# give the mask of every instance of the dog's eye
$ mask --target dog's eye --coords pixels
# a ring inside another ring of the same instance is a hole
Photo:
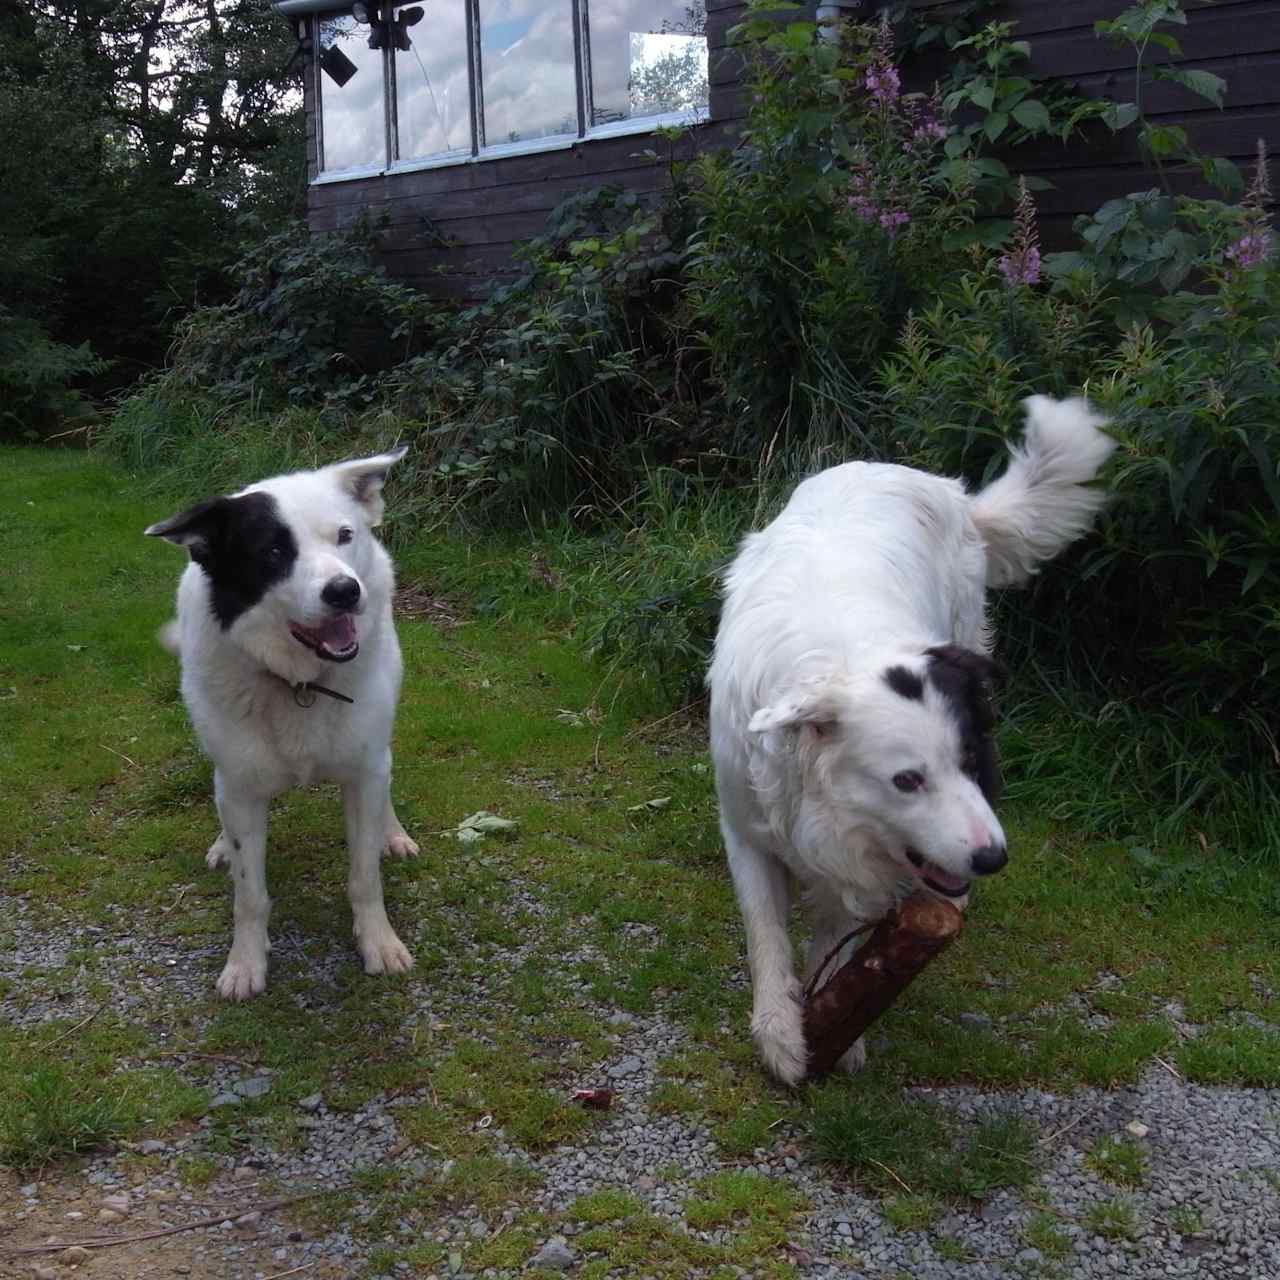
[[[337,545],[343,545],[350,543],[353,537],[353,532],[351,528],[343,526],[339,530],[337,536]]]
[[[893,784],[901,792],[908,793],[916,791],[924,785],[924,778],[922,774],[914,770],[906,770],[895,774],[893,778]]]
[[[272,563],[278,563],[284,555],[283,548],[277,545],[268,548],[265,553],[265,558]]]

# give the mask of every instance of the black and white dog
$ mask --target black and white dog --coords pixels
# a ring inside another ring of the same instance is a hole
[[[234,885],[234,938],[216,989],[226,998],[241,1000],[264,990],[267,970],[269,898],[264,874],[269,800],[284,789],[318,780],[337,781],[342,787],[350,859],[349,888],[357,944],[367,973],[404,972],[414,963],[386,916],[379,863],[384,851],[410,857],[419,851],[396,817],[390,801],[391,733],[403,666],[391,614],[393,575],[391,560],[373,533],[383,514],[382,486],[389,469],[406,451],[402,448],[387,454],[267,479],[230,496],[213,498],[145,530],[186,548],[192,557],[177,590],[177,618],[162,631],[162,641],[181,656],[183,696],[199,739],[215,764],[215,798],[222,831],[206,855],[210,867],[229,865]]]
[[[1103,499],[1091,482],[1114,446],[1085,401],[1029,397],[1026,434],[1002,477],[972,496],[960,482],[897,465],[854,463],[833,467],[801,483],[774,523],[746,538],[727,576],[723,610],[710,675],[712,747],[723,835],[746,931],[754,1000],[752,1031],[765,1066],[783,1082],[798,1082],[807,1070],[800,1000],[787,924],[792,889],[799,890],[811,926],[810,973],[857,924],[880,918],[905,890],[921,883],[963,906],[972,878],[999,871],[1007,861],[1005,835],[992,809],[999,784],[987,687],[994,672],[985,613],[986,588],[1017,585],[1088,529]],[[860,1040],[840,1064],[853,1071],[866,1057]]]

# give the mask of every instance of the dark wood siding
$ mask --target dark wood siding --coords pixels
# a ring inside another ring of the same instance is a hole
[[[336,230],[364,211],[387,214],[386,263],[393,275],[442,295],[472,293],[489,280],[512,274],[512,249],[544,228],[547,215],[568,193],[609,182],[640,193],[660,192],[669,182],[665,157],[645,155],[666,145],[641,134],[582,142],[564,150],[332,183],[314,183],[309,190],[309,219],[314,230]],[[1212,71],[1228,81],[1222,112],[1167,81],[1144,89],[1144,107],[1157,121],[1184,126],[1198,150],[1250,165],[1259,136],[1273,157],[1280,149],[1280,0],[1220,0],[1211,8],[1189,7],[1188,26],[1177,33],[1187,57],[1178,65]],[[1126,0],[1008,0],[994,14],[1016,22],[1016,34],[1032,42],[1034,72],[1074,83],[1083,93],[1132,100],[1133,68],[1129,47],[1110,44],[1094,35],[1093,21],[1118,15]],[[1139,158],[1132,130],[1115,136],[1098,124],[1085,139],[1066,147],[1046,141],[1035,154],[1024,147],[1012,158],[1015,168],[1048,178],[1054,188],[1037,195],[1044,241],[1053,248],[1067,241],[1074,216],[1097,208],[1104,200],[1156,185]],[[727,31],[743,15],[743,0],[707,0],[711,121],[693,128],[679,145],[685,149],[732,144],[746,108],[740,56],[729,46]],[[307,93],[309,172],[316,174],[314,93],[309,80]],[[1195,173],[1172,171],[1179,191],[1211,195]],[[928,87],[943,66],[915,66],[911,87]],[[877,6],[869,2],[851,13],[872,14]],[[918,0],[922,9],[935,8],[935,0]],[[454,247],[440,246],[442,234]]]

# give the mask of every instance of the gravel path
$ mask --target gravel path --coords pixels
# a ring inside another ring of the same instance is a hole
[[[895,1231],[875,1200],[862,1196],[782,1129],[774,1147],[746,1159],[724,1157],[707,1130],[678,1115],[659,1114],[649,1106],[659,1062],[693,1042],[668,1018],[600,1010],[611,1029],[612,1052],[588,1073],[562,1082],[565,1089],[607,1086],[615,1092],[614,1106],[583,1143],[532,1156],[514,1146],[496,1125],[483,1131],[495,1154],[530,1166],[541,1176],[531,1206],[554,1215],[586,1192],[622,1188],[685,1231],[684,1206],[696,1180],[721,1170],[749,1168],[789,1182],[810,1204],[793,1233],[789,1258],[809,1280],[872,1278],[1123,1277],[1139,1280],[1184,1276],[1280,1279],[1280,1091],[1197,1087],[1155,1064],[1135,1087],[1058,1095],[1034,1089],[996,1095],[969,1088],[922,1090],[962,1120],[1010,1107],[1035,1124],[1045,1156],[1042,1206],[1053,1210],[1068,1244],[1064,1257],[1046,1257],[1025,1236],[1038,1207],[1013,1194],[996,1195],[975,1212],[953,1211],[927,1231]],[[406,1142],[396,1123],[399,1109],[422,1102],[421,1092],[373,1099],[354,1114],[330,1110],[321,1094],[300,1101],[301,1144],[277,1150],[264,1135],[234,1157],[209,1150],[210,1116],[178,1133],[100,1156],[48,1179],[0,1181],[0,1250],[105,1231],[136,1232],[196,1221],[205,1224],[144,1246],[131,1264],[122,1250],[104,1249],[76,1264],[54,1253],[0,1262],[0,1274],[52,1276],[75,1264],[96,1276],[271,1277],[284,1274],[324,1277],[366,1275],[367,1247],[343,1230],[296,1226],[289,1210],[261,1211],[265,1185],[271,1198],[344,1187],[356,1170],[395,1164],[419,1173],[439,1172],[439,1158]],[[0,969],[14,984],[0,1002],[0,1017],[24,1026],[89,1017],[103,1005],[63,970],[67,956],[86,949],[109,961],[108,1007],[163,1034],[163,1018],[176,1001],[203,1000],[222,949],[84,926],[48,927],[28,899],[0,904]],[[272,1073],[179,1054],[171,1060],[189,1081],[207,1089],[214,1109],[237,1107],[244,1097],[272,1090]],[[517,1219],[514,1207],[490,1216],[468,1207],[453,1216],[397,1223],[385,1239],[401,1246],[426,1238],[448,1245],[483,1239]],[[1123,1194],[1088,1169],[1083,1157],[1099,1138],[1137,1132],[1150,1168],[1142,1187]],[[1136,1226],[1132,1239],[1108,1240],[1083,1225],[1091,1207],[1125,1194]],[[572,1227],[540,1245],[537,1259],[549,1269],[572,1269],[588,1257]],[[196,1158],[212,1163],[212,1178],[197,1192],[180,1174]],[[63,969],[54,985],[29,971]],[[713,1243],[726,1237],[714,1230],[693,1233]],[[311,961],[321,982],[329,960]],[[357,1218],[375,1206],[357,1202]]]

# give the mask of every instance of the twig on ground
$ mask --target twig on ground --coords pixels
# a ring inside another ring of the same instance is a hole
[[[310,1268],[314,1265],[314,1261],[309,1261],[298,1266],[286,1271],[274,1274],[265,1278],[265,1280],[283,1280],[284,1277],[291,1276]]]
[[[1086,1108],[1067,1124],[1053,1133],[1039,1139],[1041,1145],[1046,1145],[1055,1139],[1068,1132],[1088,1116],[1096,1111],[1101,1104],[1097,1103]]]
[[[1184,1078],[1176,1066],[1156,1054],[1154,1061],[1168,1072],[1180,1083],[1184,1083]]]
[[[79,1031],[97,1016],[106,1005],[99,1005],[86,1017],[69,1029],[42,1045],[38,1046],[41,1051],[46,1050]]]
[[[313,1191],[251,1205],[235,1213],[219,1214],[186,1223],[139,1233],[109,1237],[99,1237],[8,1248],[2,1252],[8,1257],[21,1257],[58,1252],[74,1247],[90,1249],[111,1247],[154,1239],[193,1230],[206,1229],[224,1221],[236,1221],[251,1213],[267,1213],[296,1202],[332,1192],[333,1188],[322,1188]]]
[[[889,1166],[878,1160],[873,1157],[867,1157],[871,1162],[883,1170],[909,1194],[914,1194],[912,1188]]]
[[[100,742],[99,746],[110,753],[115,755],[125,761],[131,766],[136,768],[139,767],[136,761],[124,754]]]
[[[257,1069],[258,1064],[227,1055],[206,1053],[183,1049],[171,1049],[142,1057],[139,1061],[149,1061],[174,1056],[231,1063],[249,1071]]]
[[[626,743],[668,722],[684,715],[705,701],[705,697],[700,697],[687,703],[673,712],[639,726],[627,734],[622,741]]]
[[[178,906],[188,890],[193,887],[190,883],[180,886],[174,899],[169,905],[160,909],[162,914],[167,914]]]

